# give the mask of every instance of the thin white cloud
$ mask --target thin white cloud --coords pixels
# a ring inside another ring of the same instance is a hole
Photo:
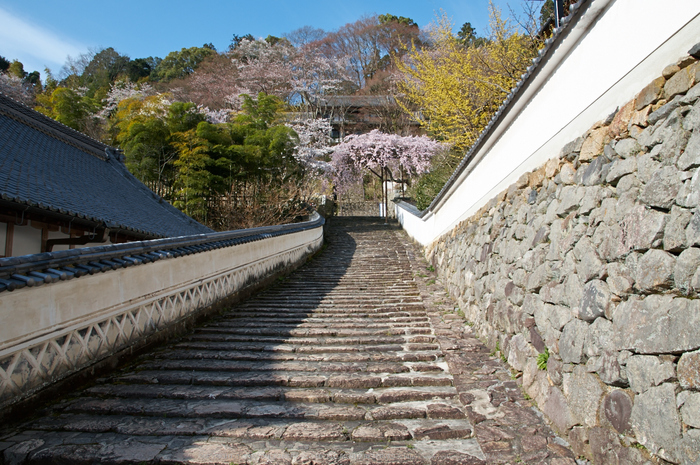
[[[44,67],[48,67],[57,72],[65,62],[67,56],[76,56],[87,51],[87,46],[83,46],[74,41],[60,37],[53,32],[28,22],[0,7],[0,54],[9,60],[17,59],[23,63],[25,70],[29,72],[36,70],[43,73]]]

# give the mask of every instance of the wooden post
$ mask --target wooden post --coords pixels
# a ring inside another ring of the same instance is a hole
[[[385,224],[388,224],[388,177],[385,171],[384,176],[385,181],[383,184],[384,201],[385,215]],[[385,166],[383,170],[388,170]]]

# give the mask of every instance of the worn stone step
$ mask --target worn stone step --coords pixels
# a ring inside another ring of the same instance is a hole
[[[301,354],[306,353],[319,353],[376,352],[427,351],[439,351],[439,344],[419,343],[393,344],[351,345],[345,344],[320,346],[316,345],[302,345],[286,343],[282,344],[248,343],[235,343],[208,341],[201,342],[180,342],[175,347],[196,350],[254,351],[275,352],[297,353]]]
[[[363,322],[359,319],[355,322],[340,322],[336,324],[328,322],[305,321],[296,323],[290,322],[280,322],[273,324],[250,323],[246,324],[240,324],[234,319],[231,320],[221,321],[214,325],[202,328],[203,331],[209,328],[216,328],[219,330],[226,328],[241,329],[246,328],[269,328],[273,330],[293,331],[300,334],[305,334],[304,331],[308,332],[312,329],[318,329],[326,331],[317,331],[317,334],[330,334],[335,335],[339,334],[354,335],[373,335],[397,328],[409,329],[409,331],[420,330],[424,333],[430,328],[430,321],[403,322],[401,321],[376,322],[372,320]],[[375,330],[371,332],[367,331]]]
[[[251,334],[307,337],[305,336],[335,336],[340,337],[384,335],[388,336],[409,335],[432,335],[433,331],[428,323],[419,322],[414,324],[398,323],[394,325],[386,325],[367,323],[363,326],[359,324],[355,325],[340,325],[336,327],[332,325],[280,325],[244,326],[240,327],[232,321],[202,328],[198,333],[206,333]]]
[[[288,343],[308,345],[321,345],[326,346],[330,345],[349,344],[361,345],[365,344],[394,343],[398,344],[413,343],[423,343],[434,342],[436,338],[425,336],[403,336],[397,337],[377,336],[373,337],[369,336],[365,337],[345,337],[341,336],[332,338],[322,337],[305,337],[289,335],[271,336],[262,336],[256,330],[249,333],[244,332],[236,334],[206,332],[192,335],[182,339],[191,341],[239,342],[244,343],[255,342],[269,344],[275,344]]]
[[[48,432],[114,433],[135,436],[152,435],[156,430],[160,435],[179,436],[189,436],[204,435],[226,438],[233,438],[246,442],[262,440],[343,442],[348,441],[376,443],[428,439],[464,439],[472,436],[472,429],[463,422],[440,419],[401,420],[393,421],[360,421],[331,423],[315,421],[305,421],[301,423],[292,423],[264,418],[246,419],[232,419],[200,418],[194,419],[178,417],[158,418],[118,414],[106,416],[79,413],[65,415],[35,424],[37,431]]]
[[[363,313],[355,313],[351,316],[343,315],[330,317],[326,314],[321,314],[312,312],[289,314],[283,313],[273,316],[262,316],[258,312],[246,311],[239,311],[223,317],[216,321],[226,321],[233,320],[243,322],[251,321],[256,322],[280,322],[291,321],[307,323],[330,323],[334,322],[343,323],[352,322],[369,319],[374,323],[387,322],[420,322],[429,321],[429,317],[425,316],[425,312],[421,315],[417,315],[407,312]]]
[[[161,359],[141,364],[139,369],[156,370],[188,370],[211,371],[233,371],[237,372],[268,371],[313,372],[323,372],[358,373],[362,372],[379,373],[404,373],[412,371],[412,367],[403,364],[378,362],[370,363],[337,363],[289,361],[271,364],[262,362],[249,362],[222,360],[173,359],[165,360]],[[441,367],[431,367],[431,371],[442,371]]]
[[[384,387],[435,386],[452,386],[452,377],[437,373],[362,374],[342,374],[324,373],[259,371],[253,372],[237,372],[158,370],[143,370],[138,372],[123,375],[118,378],[121,382],[151,384],[206,385],[240,387],[247,386],[283,386],[313,388],[323,387],[338,388],[365,389]]]
[[[83,397],[75,400],[64,408],[64,412],[97,415],[129,415],[188,418],[218,419],[296,419],[342,421],[428,419],[436,420],[455,419],[465,419],[466,416],[462,408],[453,402],[445,401],[396,402],[388,405],[360,404],[356,405],[324,403],[290,402],[286,401],[272,402],[264,402],[253,400],[208,399],[200,400],[195,399],[131,398],[107,398]]]
[[[305,313],[311,310],[316,313],[341,314],[369,312],[380,313],[390,311],[395,311],[418,312],[423,315],[425,314],[425,308],[423,303],[419,301],[413,301],[394,303],[379,302],[374,300],[369,302],[361,302],[355,301],[341,306],[333,302],[324,303],[320,302],[315,303],[310,301],[289,303],[288,305],[280,305],[266,304],[262,302],[251,302],[247,304],[243,304],[239,308],[243,310],[254,311],[262,313],[271,312],[298,313]]]
[[[360,389],[322,388],[259,387],[253,389],[195,385],[154,385],[132,384],[118,384],[114,385],[100,385],[89,388],[86,392],[95,397],[148,398],[160,398],[202,400],[218,399],[239,400],[249,400],[275,402],[280,401],[316,403],[331,402],[345,404],[386,404],[396,402],[425,401],[456,398],[457,392],[453,386],[435,387],[437,386],[421,387]]]
[[[291,361],[314,362],[421,362],[430,362],[439,360],[440,354],[434,351],[427,352],[357,353],[304,354],[273,352],[257,352],[239,350],[190,349],[188,350],[175,348],[153,355],[157,358],[202,359],[237,360],[274,362]]]

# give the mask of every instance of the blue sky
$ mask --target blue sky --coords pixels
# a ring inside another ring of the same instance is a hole
[[[280,36],[306,25],[332,31],[365,15],[389,13],[412,18],[422,28],[428,25],[442,9],[451,17],[457,28],[468,21],[483,35],[488,22],[488,0],[348,0],[344,1],[214,0],[203,2],[172,0],[120,0],[116,2],[101,0],[70,0],[63,2],[52,0],[0,0],[0,55],[10,60],[17,59],[24,63],[26,71],[42,71],[48,66],[56,75],[69,55],[74,57],[91,49],[112,48],[132,58],[155,56],[163,57],[172,51],[211,42],[220,50],[225,50],[234,34],[243,35],[249,33],[257,37]],[[507,14],[509,5],[519,10],[524,0],[497,0],[496,4]]]

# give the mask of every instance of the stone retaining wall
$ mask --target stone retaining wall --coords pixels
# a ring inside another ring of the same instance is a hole
[[[521,378],[523,387],[560,433],[568,437],[576,453],[600,464],[662,462],[700,464],[700,232],[700,83],[700,64],[691,56],[663,69],[663,75],[645,87],[635,99],[564,147],[559,156],[525,176],[452,231],[426,248],[426,253],[478,334],[504,357]]]

